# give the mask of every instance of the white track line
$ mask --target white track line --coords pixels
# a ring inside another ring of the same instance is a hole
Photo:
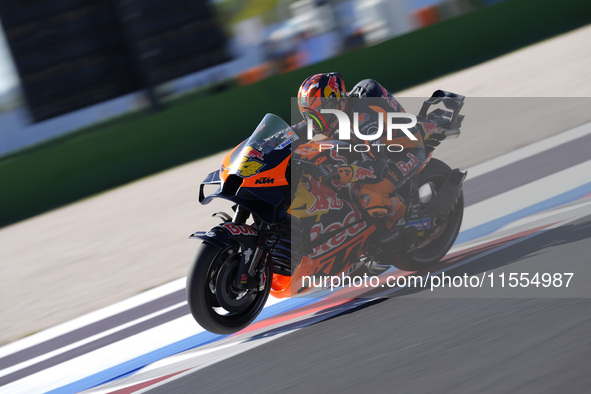
[[[573,205],[570,204],[562,207],[541,212],[537,214],[520,219],[500,228],[499,231],[509,230],[515,228],[526,225],[535,221],[546,218],[560,215],[564,217],[564,213],[565,214],[581,207],[591,205],[591,199],[587,199],[585,200],[581,200]],[[591,214],[591,207],[589,211]]]
[[[468,169],[468,178],[472,179],[508,165],[535,155],[582,137],[591,134],[591,121],[553,136],[517,149],[475,165]]]
[[[186,315],[139,333],[51,367],[24,377],[16,381],[3,386],[0,392],[5,389],[17,393],[44,392],[61,387],[87,377],[98,371],[102,371],[157,350],[205,331],[195,321],[191,315]],[[1,371],[3,376],[16,371],[43,360],[102,337],[166,312],[184,304],[183,302],[104,332],[52,352],[24,362]],[[269,306],[284,301],[285,299],[269,298],[265,306]]]
[[[86,344],[107,336],[124,329],[130,327],[177,308],[183,305],[186,305],[186,302],[181,302],[153,313],[123,324],[95,335],[83,339],[69,344],[65,346],[12,366],[4,369],[0,370],[0,378],[14,372],[58,355]]]
[[[77,318],[6,345],[0,348],[0,358],[5,356],[38,344],[83,327],[112,316],[116,314],[144,304],[177,291],[185,288],[186,277],[183,277],[160,286],[146,291],[122,301],[100,309]]]
[[[465,208],[461,231],[465,231],[472,228],[526,208],[569,191],[577,187],[585,184],[591,181],[591,159],[585,162],[537,180],[495,196]]]
[[[26,394],[50,391],[67,385],[130,360],[137,358],[191,336],[203,330],[198,326],[190,315],[186,315],[150,329],[121,341],[105,346],[83,355],[35,373],[3,386],[0,390],[6,390],[11,393],[19,393]]]

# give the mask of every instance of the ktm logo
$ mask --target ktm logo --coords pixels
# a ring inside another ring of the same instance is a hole
[[[315,160],[314,164],[317,166],[318,166],[328,159],[328,157],[326,156],[323,156],[319,157],[319,158]]]
[[[274,178],[264,177],[260,178],[255,181],[255,184],[273,184],[274,182]]]

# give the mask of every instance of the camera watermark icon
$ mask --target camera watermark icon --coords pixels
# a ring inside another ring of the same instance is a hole
[[[332,114],[336,116],[338,120],[338,129],[339,139],[346,141],[351,140],[351,130],[353,130],[354,135],[361,140],[368,141],[373,141],[381,138],[384,131],[384,114],[386,114],[386,135],[388,140],[392,139],[393,130],[401,130],[410,140],[417,141],[417,139],[409,129],[413,128],[417,123],[417,119],[415,115],[409,113],[391,112],[379,112],[377,126],[375,133],[371,134],[363,134],[359,129],[359,112],[353,112],[353,128],[351,128],[351,123],[347,114],[343,111],[335,109],[320,109],[320,113]],[[314,135],[312,119],[307,119],[307,134],[309,139],[312,139]],[[394,122],[394,119],[406,119],[411,122]]]

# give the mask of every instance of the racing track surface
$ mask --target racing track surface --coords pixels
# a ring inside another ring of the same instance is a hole
[[[350,392],[369,391],[424,392],[587,392],[591,381],[587,367],[591,360],[590,269],[591,209],[588,202],[574,211],[574,220],[532,235],[511,237],[519,242],[487,255],[482,247],[467,264],[445,272],[448,276],[481,275],[517,272],[534,273],[575,272],[568,293],[551,289],[517,288],[513,289],[496,287],[468,288],[405,289],[385,298],[360,303],[358,307],[344,307],[334,316],[291,333],[283,337],[154,388],[150,393],[227,392],[298,392],[323,390]],[[587,135],[568,144],[490,172],[464,184],[468,206],[517,187],[506,181],[506,172],[530,174],[529,182],[587,160],[587,156],[555,166],[541,166],[545,162],[554,162],[570,144],[591,147],[591,136]],[[561,215],[559,208],[553,218],[551,210],[544,227],[556,221]],[[270,337],[283,333],[282,328],[266,332],[263,336]],[[577,204],[571,203],[560,209],[567,209]]]
[[[588,366],[591,359],[591,299],[522,299],[484,298],[492,295],[478,289],[454,289],[437,289],[431,295],[426,289],[418,300],[402,293],[390,299],[380,299],[304,329],[154,389],[149,393],[232,392],[258,392],[262,393],[323,391],[338,392],[465,392],[474,393],[525,392],[529,393],[588,392],[591,382]],[[571,272],[590,262],[591,215],[563,227],[552,230],[513,246],[474,261],[468,265],[448,272],[451,276],[503,270],[510,272]]]
[[[589,383],[585,368],[579,367],[589,360],[589,305],[591,301],[589,260],[591,229],[591,184],[587,175],[591,165],[586,156],[555,166],[541,166],[543,160],[557,161],[565,148],[588,145],[591,140],[591,123],[555,137],[572,140],[555,149],[534,153],[536,145],[524,148],[530,153],[521,159],[495,168],[486,163],[469,170],[482,174],[466,181],[467,206],[465,220],[456,246],[439,267],[432,269],[433,278],[441,268],[448,277],[496,275],[502,272],[551,273],[574,272],[569,291],[546,288],[509,289],[497,287],[437,289],[419,288],[378,289],[368,298],[351,300],[349,295],[319,299],[291,299],[266,308],[261,318],[247,329],[228,338],[201,332],[189,316],[182,289],[164,293],[157,298],[70,331],[15,352],[0,353],[0,384],[12,392],[36,392],[54,388],[56,393],[69,393],[89,389],[95,393],[132,393],[144,388],[164,393],[261,391],[259,377],[265,381],[262,392],[303,391],[309,387],[344,391],[394,387],[421,392],[436,390],[505,391],[569,388],[579,389]],[[507,184],[506,172],[524,173],[522,186]],[[496,205],[509,215],[493,212]],[[543,185],[540,195],[534,193],[541,181]],[[540,172],[524,170],[537,167],[546,168]]]

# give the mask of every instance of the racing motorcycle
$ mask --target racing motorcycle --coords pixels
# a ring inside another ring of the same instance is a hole
[[[464,102],[464,96],[438,90],[423,105],[416,119],[434,122],[442,131],[428,135],[425,140],[426,160],[417,173],[396,192],[408,207],[390,231],[391,236],[386,242],[379,236],[380,222],[368,214],[359,198],[362,181],[353,187],[335,187],[338,183],[321,183],[312,175],[318,163],[338,165],[348,160],[330,149],[320,152],[277,115],[267,114],[249,138],[236,147],[224,158],[220,169],[210,173],[199,188],[199,203],[206,204],[216,197],[234,202],[232,216],[224,212],[212,214],[222,222],[210,230],[194,232],[190,238],[203,240],[187,278],[187,299],[192,315],[202,327],[213,333],[230,334],[245,328],[258,316],[270,294],[276,297],[296,296],[315,290],[303,285],[302,277],[329,275],[380,274],[392,266],[409,271],[420,271],[437,264],[452,246],[460,229],[463,213],[462,183],[467,175],[431,157],[434,149],[446,137],[459,135],[459,129],[464,116],[459,114]],[[315,151],[314,155],[292,155],[292,150],[298,152]],[[362,170],[358,177],[370,176]],[[444,108],[429,109],[440,103]]]

